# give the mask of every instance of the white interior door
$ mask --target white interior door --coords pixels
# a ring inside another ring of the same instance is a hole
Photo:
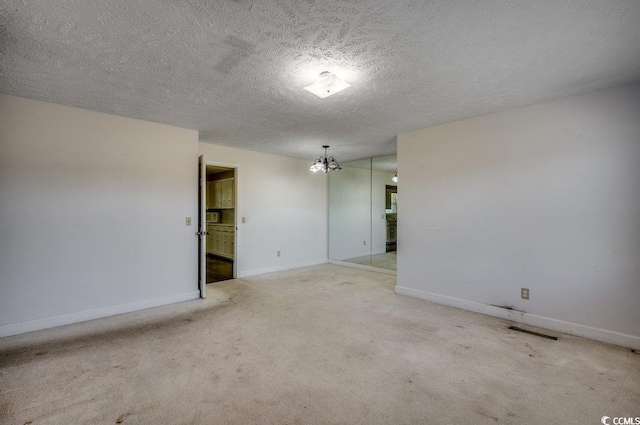
[[[207,193],[206,176],[206,165],[203,154],[199,158],[199,193],[198,216],[198,230],[197,234],[198,238],[199,253],[198,270],[200,297],[202,298],[206,298],[206,244],[207,237],[206,218]]]

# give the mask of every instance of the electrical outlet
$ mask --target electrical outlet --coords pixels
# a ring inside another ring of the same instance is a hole
[[[366,245],[366,241],[367,240],[363,241],[363,245]]]
[[[280,257],[281,256],[281,252],[279,249],[277,252],[277,257]]]
[[[521,288],[521,298],[524,299],[529,300],[529,289],[527,288]]]
[[[246,223],[246,217],[242,217],[241,220],[242,223]]]
[[[187,226],[191,226],[191,217],[186,217],[185,220],[185,225]]]

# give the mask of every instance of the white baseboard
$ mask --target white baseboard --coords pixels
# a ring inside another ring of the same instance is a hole
[[[319,259],[307,261],[286,265],[281,265],[264,268],[260,269],[245,271],[238,271],[238,278],[243,278],[276,272],[305,267],[323,264],[325,264],[329,261],[325,258]]]
[[[199,291],[191,291],[186,293],[139,301],[96,309],[46,318],[39,319],[25,322],[0,326],[0,337],[5,337],[40,330],[97,319],[150,308],[199,298],[200,294]]]
[[[396,270],[386,269],[376,267],[372,266],[349,262],[337,260],[329,260],[329,263],[349,267],[354,268],[386,274],[396,276],[397,274]]]
[[[488,315],[520,323],[599,341],[629,348],[640,350],[640,337],[563,321],[542,316],[502,308],[475,302],[414,289],[400,286],[395,286],[395,292],[400,295],[404,295],[425,300],[474,312]]]

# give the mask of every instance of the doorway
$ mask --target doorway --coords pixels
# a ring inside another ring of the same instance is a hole
[[[206,211],[205,215],[206,231],[206,283],[209,284],[234,278],[235,242],[235,176],[235,168],[206,165]]]
[[[385,207],[386,225],[386,252],[392,252],[397,250],[397,186],[386,185]]]

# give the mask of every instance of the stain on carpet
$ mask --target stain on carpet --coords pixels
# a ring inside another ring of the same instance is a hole
[[[125,419],[129,416],[133,414],[134,413],[128,412],[121,414],[116,420],[116,424],[120,424],[124,422]]]

